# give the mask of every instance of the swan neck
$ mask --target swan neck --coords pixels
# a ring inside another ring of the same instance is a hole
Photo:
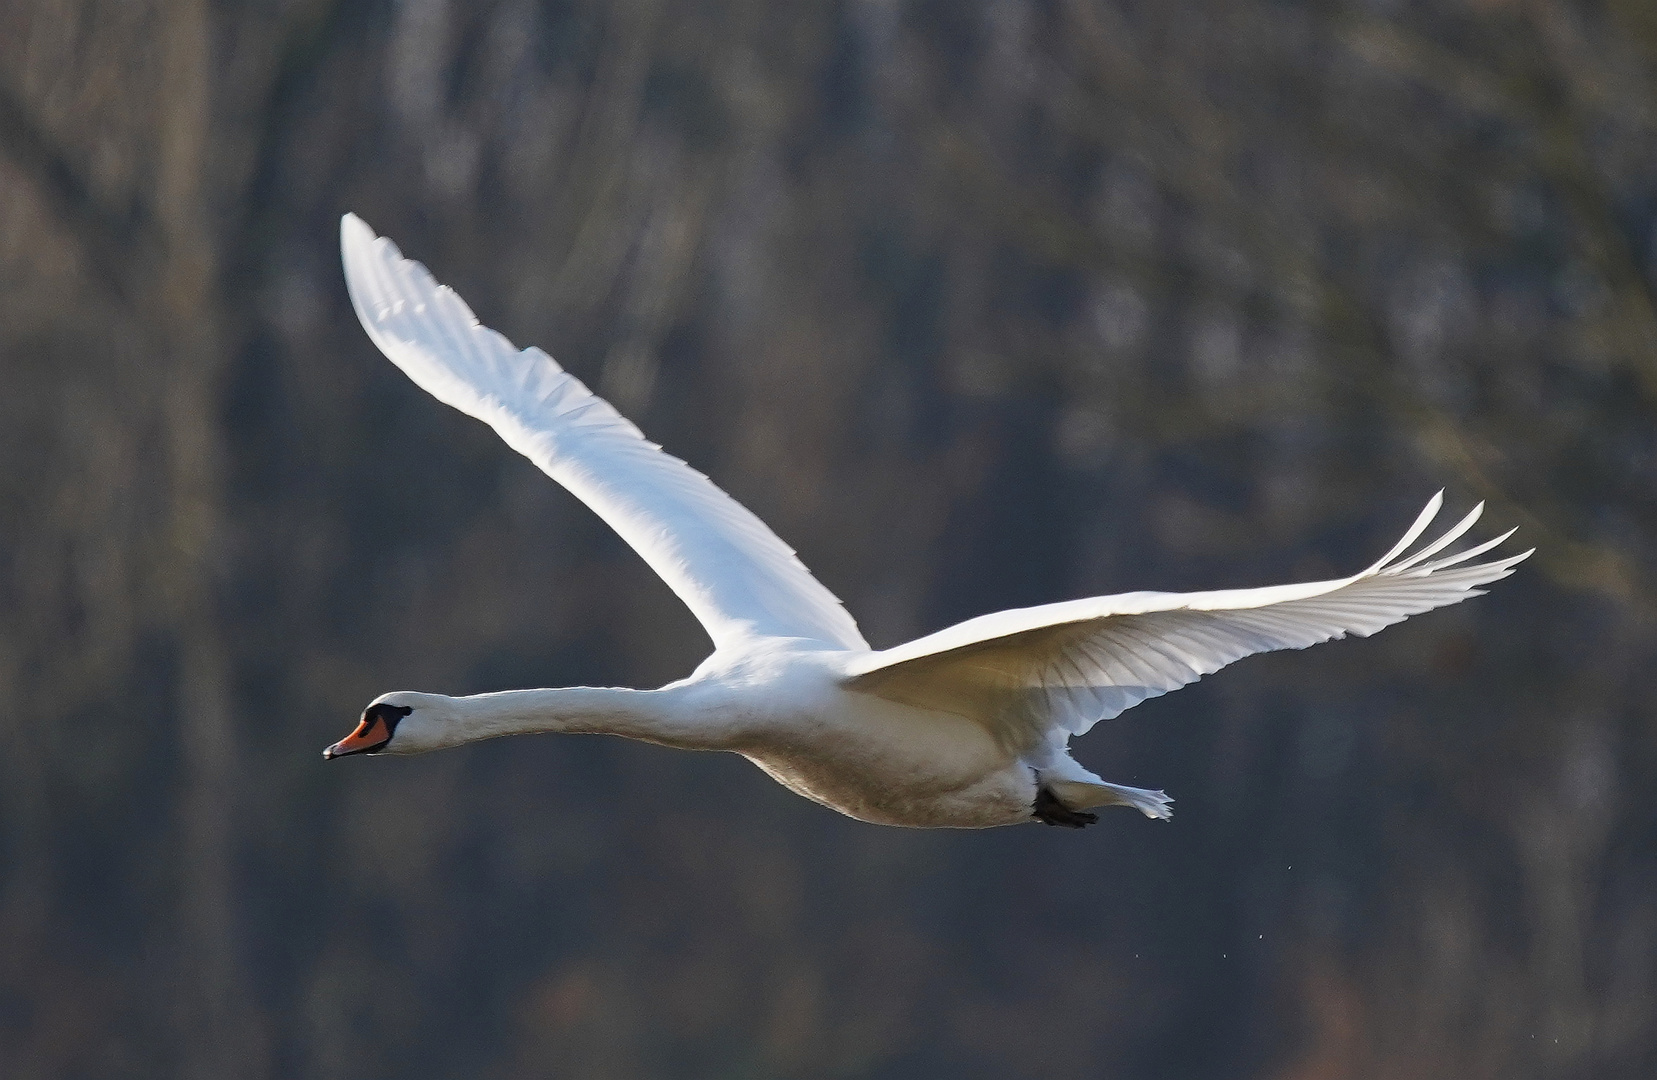
[[[714,749],[722,745],[725,732],[694,713],[681,686],[672,686],[654,690],[586,687],[508,691],[459,698],[469,741],[507,735],[556,732],[610,734],[688,749]]]

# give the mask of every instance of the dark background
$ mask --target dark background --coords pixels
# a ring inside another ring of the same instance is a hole
[[[0,4],[0,955],[0,1073],[7,1077],[354,1078],[1631,1078],[1657,1075],[1657,625],[1657,319],[1657,9],[1647,0],[811,0],[362,0],[8,0]],[[537,343],[767,520],[847,603],[878,648],[985,610],[1113,591],[1247,586],[1348,573],[1380,555],[1437,487],[1541,551],[1489,596],[1363,640],[1255,659],[1099,727],[1077,755],[1109,779],[1167,789],[1180,800],[1171,826],[1114,810],[1094,829],[912,833],[860,824],[790,795],[742,761],[585,737],[507,740],[408,760],[321,761],[378,692],[661,682],[686,674],[708,646],[690,615],[596,519],[478,424],[435,404],[377,354],[352,318],[337,260],[337,218],[349,208],[395,239],[519,344]]]

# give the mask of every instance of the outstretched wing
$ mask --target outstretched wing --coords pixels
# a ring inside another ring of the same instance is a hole
[[[501,335],[480,325],[463,299],[349,213],[341,222],[341,246],[349,292],[359,319],[374,343],[423,389],[441,401],[489,424],[505,441],[582,500],[628,542],[689,607],[719,647],[750,636],[800,637],[847,649],[868,648],[851,617],[764,523],[692,468],[645,440],[638,428],[537,348],[519,350]]]
[[[860,658],[849,671],[845,686],[905,703],[981,718],[1008,747],[1029,749],[1056,730],[1079,735],[1146,699],[1174,690],[1245,656],[1266,651],[1301,648],[1350,634],[1367,636],[1409,616],[1481,594],[1478,587],[1507,576],[1531,551],[1482,563],[1469,562],[1512,536],[1512,531],[1456,555],[1427,561],[1469,530],[1482,512],[1482,503],[1445,535],[1409,557],[1401,557],[1426,529],[1443,503],[1440,491],[1395,548],[1366,571],[1344,579],[1296,585],[1184,594],[1140,592],[1005,611],[970,620],[895,648]]]

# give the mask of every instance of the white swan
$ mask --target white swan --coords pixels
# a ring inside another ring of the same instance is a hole
[[[871,651],[849,614],[762,522],[700,474],[645,440],[637,428],[537,348],[521,350],[479,323],[462,299],[352,214],[341,225],[345,273],[355,310],[372,340],[423,390],[493,427],[500,437],[585,502],[626,540],[692,610],[712,638],[715,650],[690,677],[655,690],[580,688],[508,691],[463,697],[396,691],[369,704],[357,729],[324,755],[415,753],[503,735],[537,732],[612,733],[672,747],[740,752],[792,791],[866,822],[923,827],[985,827],[1032,821],[1079,827],[1097,820],[1088,808],[1126,804],[1155,819],[1171,816],[1165,793],[1106,783],[1070,758],[1068,739],[1148,698],[1171,691],[1247,655],[1371,633],[1412,615],[1474,596],[1531,553],[1472,563],[1512,532],[1452,556],[1428,560],[1464,534],[1480,515],[1477,507],[1441,538],[1404,558],[1441,508],[1436,494],[1405,536],[1380,562],[1349,578],[1298,585],[1184,594],[1137,592],[1000,612],[973,619],[889,650]]]

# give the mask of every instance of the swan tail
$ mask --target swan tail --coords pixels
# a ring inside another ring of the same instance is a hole
[[[1171,804],[1173,799],[1160,790],[1143,789],[1101,782],[1090,782],[1075,780],[1048,781],[1048,786],[1062,803],[1073,810],[1083,810],[1095,807],[1118,805],[1128,806],[1138,810],[1148,818],[1170,821],[1172,814]]]

